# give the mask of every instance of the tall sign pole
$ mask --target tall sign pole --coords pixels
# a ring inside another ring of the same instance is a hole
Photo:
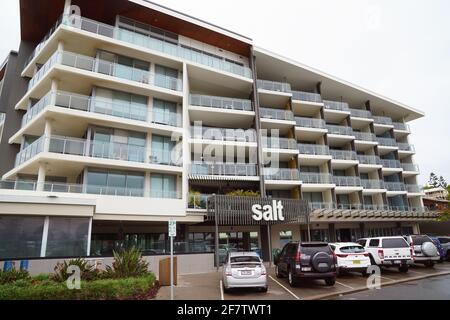
[[[173,240],[175,236],[176,238],[176,221],[174,220],[170,220],[169,223],[168,230],[169,228],[170,246],[170,285],[171,289],[170,290],[171,300],[174,300],[174,267],[173,246]]]

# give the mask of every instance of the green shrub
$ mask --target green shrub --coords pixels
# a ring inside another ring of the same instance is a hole
[[[19,280],[26,280],[30,278],[28,271],[24,270],[18,270],[18,271],[14,268],[8,271],[1,271],[0,269],[0,285],[5,284],[12,283]]]
[[[120,278],[139,277],[148,274],[148,263],[142,259],[141,253],[138,249],[133,247],[134,248],[125,249],[119,252],[114,252],[114,260],[111,266],[107,266],[105,273],[106,278]]]
[[[260,193],[256,191],[237,189],[239,190],[234,190],[227,193],[225,194],[228,196],[235,196],[252,197],[259,197],[260,195]]]
[[[78,257],[77,259],[72,259],[68,261],[64,261],[63,263],[57,263],[54,269],[55,273],[50,276],[51,279],[57,282],[65,282],[72,273],[68,273],[67,269],[70,266],[75,266],[79,267],[80,271],[81,280],[90,281],[94,280],[98,278],[98,271],[94,269],[94,267],[87,261]]]

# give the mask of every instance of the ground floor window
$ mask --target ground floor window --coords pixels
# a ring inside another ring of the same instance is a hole
[[[339,242],[355,242],[359,239],[361,238],[361,233],[359,228],[355,228],[351,229],[337,229],[336,232],[336,241]]]
[[[189,233],[189,237],[188,241],[189,245],[189,248],[191,252],[200,252],[198,253],[214,252],[215,248],[215,240],[214,233],[208,232],[198,232],[194,233]]]
[[[329,230],[327,229],[311,229],[310,231],[311,237],[311,241],[321,241],[328,242],[330,241]],[[308,231],[306,230],[302,230],[302,240],[304,241],[308,241]]]
[[[46,257],[72,257],[87,256],[87,248],[89,228],[89,218],[70,218],[50,217],[49,221],[48,236],[47,240]]]
[[[279,233],[280,243],[280,248],[282,248],[288,243],[293,240],[293,238],[292,231],[282,231]]]
[[[379,227],[381,228],[371,228],[366,231],[368,237],[373,237],[392,236],[396,236],[401,235],[402,231],[398,228],[390,227],[383,227],[385,228]]]

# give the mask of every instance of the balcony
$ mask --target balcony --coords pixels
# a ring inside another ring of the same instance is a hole
[[[322,98],[320,94],[307,92],[297,91],[291,91],[293,96],[292,99],[294,100],[310,102],[317,103],[323,103]]]
[[[259,80],[258,78],[257,83],[257,88],[260,89],[270,91],[286,93],[290,94],[291,92],[291,87],[289,83],[284,83],[266,80]]]
[[[406,188],[404,183],[400,182],[388,182],[384,181],[386,182],[384,183],[387,190],[387,191],[396,192],[401,192],[406,191]]]
[[[294,115],[292,111],[275,109],[273,108],[268,108],[262,107],[258,110],[260,110],[260,117],[266,119],[271,119],[287,121],[294,121]]]
[[[48,138],[43,136],[17,154],[16,158],[15,167],[19,166],[40,153],[45,152],[45,148],[48,147],[48,152],[52,153],[70,155],[82,156],[86,157],[107,159],[143,163],[161,164],[173,166],[181,166],[181,163],[176,163],[171,159],[177,158],[175,150],[171,151],[165,150],[153,150],[150,152],[144,147],[112,142],[88,141],[84,139],[70,138],[54,136]],[[149,155],[147,160],[147,155]]]
[[[400,151],[411,152],[415,152],[415,150],[414,146],[408,143],[397,143],[398,146]]]
[[[312,118],[299,117],[295,117],[296,125],[296,126],[300,127],[311,128],[320,129],[324,129],[326,128],[326,124],[324,120],[320,119]]]
[[[359,177],[347,176],[333,176],[333,181],[336,186],[345,187],[360,187],[361,185],[361,181]]]
[[[232,176],[253,177],[257,176],[257,164],[229,163],[218,163],[214,164],[198,163],[193,163],[190,167],[190,175],[199,175],[222,176]]]
[[[328,210],[335,209],[336,207],[334,203],[315,202],[314,202],[309,202],[311,210]]]
[[[419,168],[418,165],[411,163],[401,163],[401,167],[402,167],[404,171],[413,172],[419,172]]]
[[[380,146],[389,147],[397,147],[397,143],[395,139],[391,138],[376,137],[376,141],[378,142]]]
[[[329,132],[329,134],[344,135],[349,136],[353,136],[353,130],[352,128],[347,126],[333,125],[328,125],[327,123],[326,128]]]
[[[347,103],[343,102],[339,102],[335,101],[324,100],[323,102],[324,102],[325,109],[332,110],[347,112],[350,112],[350,109]]]
[[[362,179],[361,180],[361,185],[362,185],[364,189],[385,189],[384,181],[380,180]]]
[[[149,111],[148,108],[131,104],[107,102],[103,99],[59,91],[54,91],[47,94],[24,114],[22,121],[22,128],[43,111],[46,106],[53,106],[75,110],[79,111],[83,111],[112,116],[125,119],[141,121],[149,123],[160,124],[178,127],[182,127],[182,118],[181,114],[170,112],[164,112],[155,110]]]
[[[80,184],[58,183],[48,182],[40,183],[33,181],[26,181],[18,180],[14,181],[8,180],[2,180],[0,183],[0,189],[7,190],[36,191],[41,191],[55,193],[57,193],[91,194],[105,196],[138,197],[160,198],[173,199],[181,199],[180,193],[176,191],[162,190],[151,190],[147,193],[144,189],[134,188],[115,187],[96,185]]]
[[[207,209],[207,204],[208,198],[212,195],[210,194],[205,194],[189,193],[188,196],[188,209],[203,210]]]
[[[422,193],[422,189],[419,185],[413,184],[405,184],[407,192],[410,193]]]
[[[357,160],[361,163],[359,164],[370,165],[381,165],[381,160],[378,156],[370,155],[357,155]]]
[[[264,148],[277,149],[293,150],[297,150],[298,149],[297,142],[295,139],[284,138],[280,138],[262,137],[262,144]]]
[[[396,130],[410,132],[410,126],[407,124],[399,122],[393,122],[394,129]]]
[[[357,159],[357,153],[353,151],[345,150],[334,150],[332,149],[331,148],[330,153],[335,160],[343,160],[356,161]]]
[[[241,99],[237,99],[222,97],[211,96],[201,95],[196,95],[192,94],[194,95],[190,95],[190,104],[193,106],[197,106],[213,108],[232,110],[243,111],[253,111],[252,103],[251,100]]]
[[[333,177],[331,174],[319,173],[306,173],[300,172],[300,180],[305,184],[332,184],[333,182]]]
[[[300,154],[313,155],[330,155],[330,151],[328,146],[324,145],[303,144],[298,144],[298,149],[300,153]]]
[[[254,143],[257,142],[256,131],[252,129],[245,130],[241,129],[218,128],[216,127],[200,127],[193,126],[191,129],[191,135],[192,139],[207,140],[219,141],[230,142],[244,142],[242,143],[250,142]]]
[[[355,136],[356,140],[363,141],[375,142],[376,141],[376,137],[375,134],[367,132],[358,132],[354,131],[353,134]]]
[[[388,117],[381,116],[377,116],[373,115],[372,118],[373,119],[375,124],[388,125],[393,125],[392,119]]]
[[[226,60],[226,58],[213,55],[185,46],[171,42],[152,36],[141,33],[112,26],[82,17],[79,24],[75,24],[71,23],[70,16],[63,16],[56,25],[37,47],[35,51],[31,56],[27,65],[42,49],[50,37],[58,28],[59,24],[65,25],[105,37],[121,41],[141,47],[186,60],[219,70],[231,73],[248,78],[252,78],[252,72],[250,68]]]
[[[381,159],[381,163],[383,167],[388,168],[397,168],[401,169],[402,167],[400,161],[396,160],[388,159]]]
[[[267,180],[274,180],[281,181],[279,180],[290,181],[299,181],[300,177],[299,170],[297,169],[275,168],[264,168],[264,178]]]
[[[357,109],[350,109],[350,113],[352,117],[365,118],[371,119],[372,118],[372,114],[371,112],[367,110]]]
[[[65,51],[56,51],[49,59],[38,71],[29,82],[28,87],[28,91],[36,85],[49,71],[52,67],[59,64],[65,66],[71,67],[82,70],[123,79],[148,85],[156,86],[162,88],[182,92],[182,80],[164,75],[152,73],[148,71],[111,62],[102,59],[86,56]]]

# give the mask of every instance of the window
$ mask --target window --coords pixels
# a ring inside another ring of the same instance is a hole
[[[153,99],[153,114],[152,121],[156,123],[164,124],[173,126],[177,126],[179,125],[177,117],[177,104],[173,102],[157,99]]]
[[[340,248],[340,251],[344,253],[364,253],[364,248],[360,246],[345,246]]]
[[[387,238],[382,240],[382,244],[383,248],[404,248],[409,247],[408,243],[402,238]]]
[[[134,173],[128,173],[116,171],[105,171],[92,169],[88,171],[87,180],[87,192],[93,194],[113,195],[124,196],[143,196],[144,182],[144,174]]]
[[[172,152],[176,146],[176,142],[172,141],[170,137],[161,136],[157,135],[152,135],[152,160],[154,163],[163,164],[169,165],[173,163],[172,158]]]
[[[190,252],[214,252],[215,246],[215,240],[214,233],[205,233],[197,232],[195,233],[189,233],[188,237],[189,239],[189,246]]]
[[[361,239],[357,241],[357,243],[364,247],[365,247],[366,243],[367,240],[365,239]]]
[[[279,233],[280,241],[280,247],[284,247],[283,246],[291,241],[292,241],[293,237],[292,236],[292,231],[282,231]]]
[[[89,224],[89,218],[68,218],[50,217],[46,253],[46,257],[78,257],[87,255],[87,247]]]
[[[377,239],[371,239],[369,243],[369,247],[378,247],[379,245],[379,241],[381,240]]]
[[[321,192],[304,192],[303,195],[303,199],[313,203],[322,203],[323,201],[323,197]]]
[[[151,196],[154,198],[177,198],[176,185],[176,176],[171,175],[157,174],[151,174]]]
[[[320,168],[317,166],[301,166],[301,172],[308,173],[320,173]]]

